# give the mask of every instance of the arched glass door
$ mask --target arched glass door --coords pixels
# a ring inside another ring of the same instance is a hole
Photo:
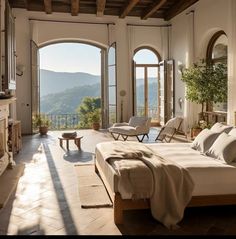
[[[160,121],[160,109],[159,105],[160,103],[159,98],[160,94],[159,79],[159,55],[151,49],[147,48],[136,49],[133,59],[134,61],[134,111],[135,115],[140,116],[147,116],[152,118],[152,125],[159,125]]]
[[[109,47],[108,54],[108,126],[110,126],[114,123],[117,122],[117,108],[116,85],[117,85],[116,80],[116,43],[114,43]]]

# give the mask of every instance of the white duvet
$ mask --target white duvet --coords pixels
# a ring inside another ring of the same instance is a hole
[[[171,160],[176,162],[188,170],[195,184],[193,196],[213,195],[236,194],[236,162],[229,164],[223,162],[213,158],[206,156],[202,154],[198,151],[191,148],[190,145],[192,143],[153,143],[151,144],[147,144],[149,147],[163,157]]]

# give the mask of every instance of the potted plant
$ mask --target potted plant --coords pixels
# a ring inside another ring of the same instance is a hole
[[[198,123],[194,125],[193,126],[191,129],[191,139],[194,139],[202,130],[202,129],[199,125]]]
[[[88,119],[89,123],[91,124],[93,129],[95,130],[99,130],[100,128],[101,114],[100,109],[96,109],[91,112],[90,113]]]
[[[37,127],[39,129],[39,133],[42,135],[46,135],[48,131],[48,127],[49,127],[51,122],[50,121],[46,115],[44,114],[36,114],[33,118],[33,125],[35,129]]]
[[[207,128],[210,129],[212,125],[212,124],[206,122],[208,121],[203,120],[199,120],[199,122],[194,125],[191,129],[191,138],[195,138],[202,130]]]
[[[195,63],[190,67],[186,69],[181,69],[182,77],[182,81],[185,82],[187,87],[186,92],[186,99],[191,100],[189,101],[195,102],[202,105],[201,113],[199,120],[204,120],[203,115],[204,109],[205,107],[207,111],[207,106],[213,103],[222,103],[227,101],[227,68],[226,64],[222,63],[212,64],[208,63],[203,59],[196,63]]]

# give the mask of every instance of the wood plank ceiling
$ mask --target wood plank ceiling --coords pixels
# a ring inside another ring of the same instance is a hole
[[[47,14],[51,14],[54,12],[65,12],[70,14],[73,16],[77,16],[81,13],[86,14],[95,14],[99,17],[106,15],[120,16],[118,17],[123,18],[127,16],[134,16],[139,17],[144,20],[150,18],[161,18],[167,21],[180,13],[198,1],[199,0],[9,0],[10,6],[13,8],[23,8],[29,11],[42,11]]]

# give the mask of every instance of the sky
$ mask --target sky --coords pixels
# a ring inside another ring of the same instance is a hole
[[[43,69],[59,72],[86,72],[95,75],[101,75],[101,65],[100,48],[95,47],[90,45],[79,43],[59,43],[55,44],[49,45],[40,49],[40,68]]]
[[[43,69],[59,72],[84,72],[89,73],[95,75],[101,75],[101,67],[100,48],[95,47],[87,44],[77,43],[57,43],[40,48],[40,68]],[[143,49],[135,54],[134,59],[137,63],[157,63],[157,58],[153,53],[148,50]],[[143,78],[144,74],[143,69],[137,69],[136,76],[137,74],[137,78]],[[150,77],[156,76],[157,72],[156,69],[151,68],[149,72]]]

